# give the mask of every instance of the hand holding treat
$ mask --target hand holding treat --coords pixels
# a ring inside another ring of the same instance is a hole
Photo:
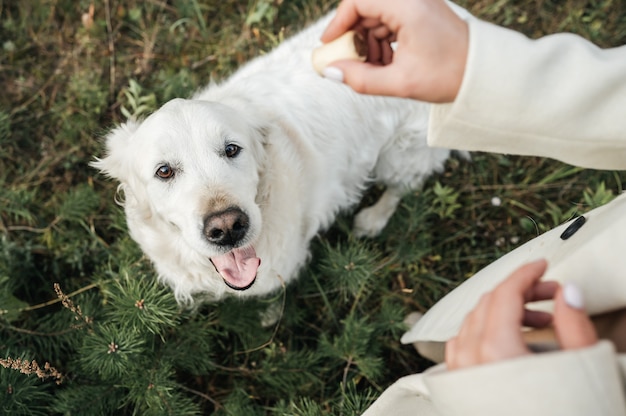
[[[351,52],[343,56],[348,58],[329,62],[327,66],[318,71],[327,77],[347,84],[359,93],[405,97],[431,102],[451,102],[456,98],[463,78],[469,43],[467,23],[457,15],[444,0],[388,0],[384,2],[377,0],[345,0],[340,3],[336,15],[321,38],[322,42],[329,44],[349,31],[355,31],[362,34],[367,46],[367,57],[365,61],[353,59]],[[324,65],[330,58],[316,62],[317,67]],[[397,47],[392,49],[392,43],[396,43]]]

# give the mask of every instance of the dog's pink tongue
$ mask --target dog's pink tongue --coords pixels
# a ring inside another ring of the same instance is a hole
[[[233,250],[223,255],[211,258],[211,260],[218,272],[230,287],[236,290],[244,290],[248,288],[253,284],[257,274],[257,270],[261,262],[256,253],[253,247],[247,247]]]

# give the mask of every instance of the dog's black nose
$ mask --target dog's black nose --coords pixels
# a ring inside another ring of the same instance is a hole
[[[204,219],[204,234],[209,242],[222,246],[235,246],[244,238],[249,227],[249,218],[244,212],[237,208],[230,208],[223,211],[210,215]]]

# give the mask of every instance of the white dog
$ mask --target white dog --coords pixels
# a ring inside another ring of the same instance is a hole
[[[429,107],[425,104],[410,100],[358,95],[348,87],[320,77],[312,69],[311,54],[329,20],[328,16],[282,44],[273,52],[253,60],[220,85],[210,85],[190,99],[174,99],[141,122],[129,121],[106,136],[106,157],[96,160],[92,165],[121,182],[128,225],[131,235],[153,262],[161,279],[172,287],[179,302],[190,303],[194,294],[205,294],[216,300],[227,294],[250,296],[270,293],[295,278],[308,257],[310,240],[321,230],[331,225],[337,213],[356,204],[367,185],[373,181],[386,185],[387,190],[375,205],[360,212],[355,219],[355,232],[362,236],[374,236],[383,229],[405,191],[419,188],[431,173],[442,170],[451,151],[426,147],[426,135]]]

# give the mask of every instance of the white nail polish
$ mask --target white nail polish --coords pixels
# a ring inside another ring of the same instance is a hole
[[[344,79],[344,76],[343,71],[336,67],[328,66],[330,67],[327,67],[322,70],[322,74],[325,78],[338,82],[343,83]]]
[[[563,287],[563,296],[566,303],[571,307],[577,309],[584,309],[584,299],[583,294],[579,287],[575,284],[571,282],[566,282]]]

